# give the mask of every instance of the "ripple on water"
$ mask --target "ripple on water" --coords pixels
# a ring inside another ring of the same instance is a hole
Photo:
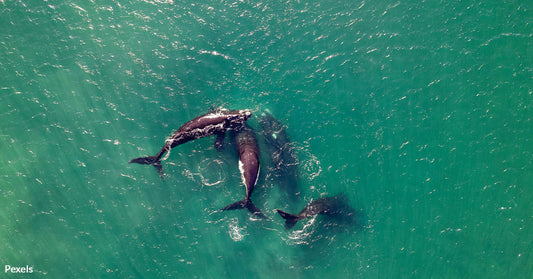
[[[198,164],[198,174],[200,178],[203,185],[208,186],[212,186],[216,185],[225,181],[225,174],[223,166],[224,162],[217,159],[213,160],[212,158],[207,158],[203,160]]]

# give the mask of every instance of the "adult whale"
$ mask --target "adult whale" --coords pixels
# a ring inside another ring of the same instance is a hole
[[[251,200],[251,196],[258,179],[260,169],[259,156],[259,149],[257,141],[252,130],[248,128],[246,128],[236,133],[235,138],[236,147],[239,155],[239,168],[242,180],[246,188],[246,195],[244,199],[231,204],[221,209],[222,211],[227,210],[242,209],[246,208],[252,213],[262,218],[266,218],[259,208],[256,207]]]
[[[161,157],[172,148],[192,140],[213,135],[216,135],[215,146],[219,151],[222,147],[226,131],[231,130],[240,130],[244,127],[244,123],[249,119],[252,114],[250,110],[229,110],[221,109],[195,118],[182,125],[170,138],[166,140],[165,144],[157,154],[153,156],[135,158],[129,161],[129,163],[133,163],[153,165],[157,170],[163,180],[163,172],[161,162]]]
[[[285,227],[288,229],[292,228],[298,221],[318,214],[325,215],[332,217],[339,217],[339,219],[344,219],[347,221],[353,221],[354,217],[354,209],[350,207],[344,195],[341,194],[336,196],[330,197],[326,197],[320,198],[311,202],[301,211],[297,215],[291,214],[281,210],[277,209],[277,211],[285,220]]]
[[[301,192],[298,185],[299,178],[298,169],[298,160],[294,153],[294,147],[291,142],[288,134],[283,124],[272,116],[268,110],[265,110],[261,115],[260,122],[263,129],[264,138],[269,151],[271,165],[270,172],[268,176],[280,187],[288,198],[293,203],[299,201]]]

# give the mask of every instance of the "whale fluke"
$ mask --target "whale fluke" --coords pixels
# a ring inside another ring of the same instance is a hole
[[[281,217],[285,219],[285,225],[286,229],[289,229],[293,227],[297,222],[301,218],[296,215],[291,214],[278,209],[277,210]]]
[[[135,158],[129,161],[129,163],[145,164],[150,165],[159,162],[160,165],[160,161],[157,155],[153,156],[151,156]]]
[[[162,180],[164,180],[164,174],[162,166],[161,161],[158,161],[152,164],[156,169]]]
[[[141,157],[130,160],[129,163],[145,164],[154,166],[163,181],[164,179],[164,174],[162,166],[160,159],[160,156],[156,155],[153,156]]]
[[[250,199],[244,199],[228,205],[221,209],[221,211],[231,210],[242,209],[246,208],[247,209],[253,214],[258,216],[259,217],[263,218],[267,218],[261,211],[258,207],[257,208]]]

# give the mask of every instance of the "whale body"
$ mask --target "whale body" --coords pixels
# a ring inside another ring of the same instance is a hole
[[[239,168],[241,175],[242,181],[246,188],[246,194],[244,199],[228,205],[221,209],[222,211],[229,210],[242,209],[246,208],[253,214],[262,218],[266,218],[259,208],[254,205],[251,199],[251,196],[258,179],[260,170],[259,155],[259,149],[256,138],[252,130],[248,128],[238,131],[235,136],[235,140],[237,151],[239,155]]]
[[[319,198],[319,199],[311,201],[304,209],[297,214],[291,214],[281,210],[277,209],[277,211],[281,217],[285,219],[285,227],[288,229],[292,228],[298,221],[318,214],[322,215],[333,216],[340,216],[344,217],[353,218],[354,211],[348,204],[343,194],[335,196]]]
[[[290,202],[294,203],[298,201],[300,197],[300,190],[298,185],[299,179],[298,167],[299,163],[297,158],[294,153],[294,148],[283,124],[271,115],[268,111],[264,111],[261,115],[260,121],[263,131],[265,142],[269,151],[271,163],[271,174],[270,178],[276,183],[285,194]]]
[[[250,110],[227,110],[221,109],[195,118],[182,125],[169,139],[167,139],[164,145],[156,155],[136,158],[129,161],[129,163],[134,163],[152,165],[156,168],[162,179],[163,179],[163,172],[161,162],[162,156],[173,148],[177,146],[193,140],[213,135],[216,135],[215,146],[217,150],[221,150],[224,141],[225,133],[229,130],[241,130],[244,126],[245,122],[249,119],[252,114]]]

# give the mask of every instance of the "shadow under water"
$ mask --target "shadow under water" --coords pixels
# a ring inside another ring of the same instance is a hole
[[[271,162],[271,164],[268,179],[272,179],[273,183],[278,185],[282,193],[287,199],[292,204],[300,200],[301,191],[299,187],[299,179],[298,168],[299,162],[294,153],[294,148],[290,141],[290,139],[282,123],[273,117],[268,111],[264,111],[261,116],[260,122],[263,130],[264,139],[267,146]]]
[[[363,223],[360,214],[350,206],[344,194],[339,194],[339,195],[320,198],[312,201],[303,209],[297,214],[291,214],[281,210],[277,210],[281,217],[285,218],[285,225],[286,229],[291,229],[298,221],[319,215],[323,216],[320,220],[320,227],[328,231],[351,227],[356,228],[361,228]],[[314,220],[319,217],[315,217]]]
[[[298,222],[293,224],[293,227],[287,229],[288,234],[286,240],[287,244],[296,246],[300,248],[300,253],[297,257],[298,261],[301,261],[301,266],[311,267],[316,266],[327,266],[336,264],[323,259],[328,259],[334,254],[341,253],[347,249],[355,249],[360,246],[357,236],[364,231],[366,221],[362,211],[354,209],[343,194],[321,198],[310,202],[299,214],[290,214],[298,218]],[[351,243],[349,246],[341,245],[341,243]]]

